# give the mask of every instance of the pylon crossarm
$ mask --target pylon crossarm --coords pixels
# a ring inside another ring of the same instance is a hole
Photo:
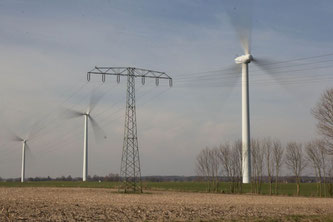
[[[104,83],[105,79],[105,75],[112,75],[117,76],[117,81],[119,84],[120,80],[120,76],[128,76],[141,77],[142,79],[142,84],[146,83],[145,82],[144,79],[147,78],[155,78],[156,80],[156,85],[158,85],[158,79],[165,79],[169,80],[169,85],[172,86],[172,78],[164,72],[155,71],[151,70],[138,68],[130,67],[95,67],[95,68],[87,73],[87,80],[90,81],[91,74],[92,75],[102,75],[102,80]]]

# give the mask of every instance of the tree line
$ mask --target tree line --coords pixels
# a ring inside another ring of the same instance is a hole
[[[317,184],[317,192],[318,196],[322,196],[333,195],[333,89],[328,89],[322,95],[319,101],[311,111],[317,122],[317,127],[319,136],[316,140],[305,143],[290,142],[283,146],[280,140],[267,138],[251,140],[251,170],[252,174],[251,183],[251,191],[254,193],[261,193],[262,189],[262,184],[265,182],[269,183],[269,194],[279,194],[279,184],[281,182],[281,169],[286,169],[290,175],[294,176],[294,181],[296,185],[296,194],[299,195],[301,187],[301,179],[304,174],[305,169],[312,171],[316,178]],[[206,147],[197,155],[196,164],[196,169],[197,175],[203,177],[208,183],[208,192],[219,192],[219,184],[221,181],[221,177],[226,177],[230,185],[230,193],[242,192],[242,143],[240,139],[230,143],[224,143],[215,147]]]
[[[318,140],[303,144],[295,142],[289,142],[284,147],[279,140],[273,140],[269,138],[262,139],[252,139],[251,144],[251,170],[252,174],[251,183],[251,191],[260,195],[263,183],[269,183],[269,194],[279,194],[279,183],[283,182],[281,174],[281,170],[284,169],[288,171],[288,174],[293,176],[296,187],[296,194],[300,195],[301,179],[305,170],[312,171],[316,178],[317,182],[317,192],[319,196],[333,195],[332,184],[333,186],[333,156],[327,155],[327,151],[323,145],[322,141]],[[208,192],[220,192],[219,185],[222,181],[227,181],[230,185],[229,189],[231,193],[242,193],[242,145],[240,139],[230,143],[225,143],[215,147],[207,147],[200,152],[197,156],[196,163],[196,169],[197,175],[205,179],[208,183]]]

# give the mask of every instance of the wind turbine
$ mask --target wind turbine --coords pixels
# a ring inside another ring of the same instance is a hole
[[[83,173],[82,180],[85,181],[87,180],[88,170],[88,137],[89,139],[88,132],[88,125],[90,120],[90,122],[92,127],[95,135],[95,140],[99,140],[102,134],[104,134],[104,139],[106,139],[106,137],[103,130],[102,129],[96,121],[91,115],[91,113],[95,107],[102,96],[97,97],[96,94],[93,94],[90,99],[90,101],[88,109],[86,112],[81,112],[76,110],[66,109],[67,114],[67,118],[74,118],[83,116],[84,118],[84,132],[83,153]]]
[[[28,139],[24,139],[18,136],[14,135],[13,136],[13,141],[20,142],[22,143],[22,157],[21,161],[22,159],[21,172],[21,182],[23,183],[25,179],[25,164],[26,154],[26,150],[30,150],[28,145],[27,143]]]
[[[242,71],[242,183],[250,183],[251,179],[251,153],[250,120],[249,93],[249,63],[255,62],[259,65],[257,60],[255,60],[251,54],[251,24],[251,9],[250,5],[245,4],[252,4],[250,0],[248,1],[243,1],[239,7],[233,7],[234,12],[239,12],[235,14],[229,12],[231,22],[240,38],[241,44],[245,54],[235,58],[235,63],[241,65]]]

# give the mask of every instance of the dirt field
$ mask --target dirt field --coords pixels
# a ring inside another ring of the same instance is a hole
[[[0,221],[15,221],[19,220],[38,221],[184,221],[255,220],[266,220],[270,219],[289,220],[303,219],[307,221],[311,220],[312,215],[320,215],[320,217],[327,215],[333,215],[333,199],[321,198],[253,196],[249,195],[234,195],[191,193],[169,192],[154,192],[140,195],[136,194],[119,194],[112,190],[108,189],[68,188],[0,188],[0,208],[1,210]],[[290,217],[290,215],[307,215],[304,217]]]

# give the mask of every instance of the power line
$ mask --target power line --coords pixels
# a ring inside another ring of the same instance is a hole
[[[193,78],[197,75],[204,76],[208,76],[202,74],[211,74],[216,73],[213,75],[219,74],[222,72],[231,73],[229,74],[237,73],[236,71],[235,73],[234,67],[232,68],[227,68],[216,70],[201,72],[197,72],[184,74],[180,74],[176,75],[176,78],[180,80],[184,78]],[[287,60],[276,62],[267,62],[260,65],[262,66],[270,66],[278,64],[290,63],[292,62],[308,60],[326,57],[333,56],[333,53],[327,53],[329,54],[317,55],[319,56],[304,57]],[[323,60],[326,61],[333,61],[333,60],[329,59],[331,60]],[[295,66],[299,66],[301,64],[296,64]],[[285,66],[285,67],[289,67],[289,66]],[[295,65],[289,65],[292,66],[293,66]]]
[[[325,66],[319,66],[301,69],[290,69],[288,70],[271,72],[269,73],[271,77],[275,77],[272,75],[276,74],[285,73],[292,73],[299,72],[308,71],[312,70],[325,69],[333,67],[333,65],[327,65]],[[204,80],[200,81],[201,86],[202,85],[212,83],[216,84],[216,81],[229,80],[236,79],[234,78],[239,78],[239,76],[219,76],[221,77],[207,78]],[[277,80],[282,79],[280,80],[285,80],[297,78],[300,78],[300,81],[303,76],[276,76],[275,79]],[[194,80],[181,81],[179,86],[183,85],[184,86],[188,85],[189,86],[193,83],[197,82],[197,80],[193,79]],[[312,77],[315,79],[317,79],[318,75]],[[253,76],[257,77],[257,75],[253,75]],[[228,82],[226,82],[226,85],[228,85]],[[255,71],[254,74],[256,73]]]

